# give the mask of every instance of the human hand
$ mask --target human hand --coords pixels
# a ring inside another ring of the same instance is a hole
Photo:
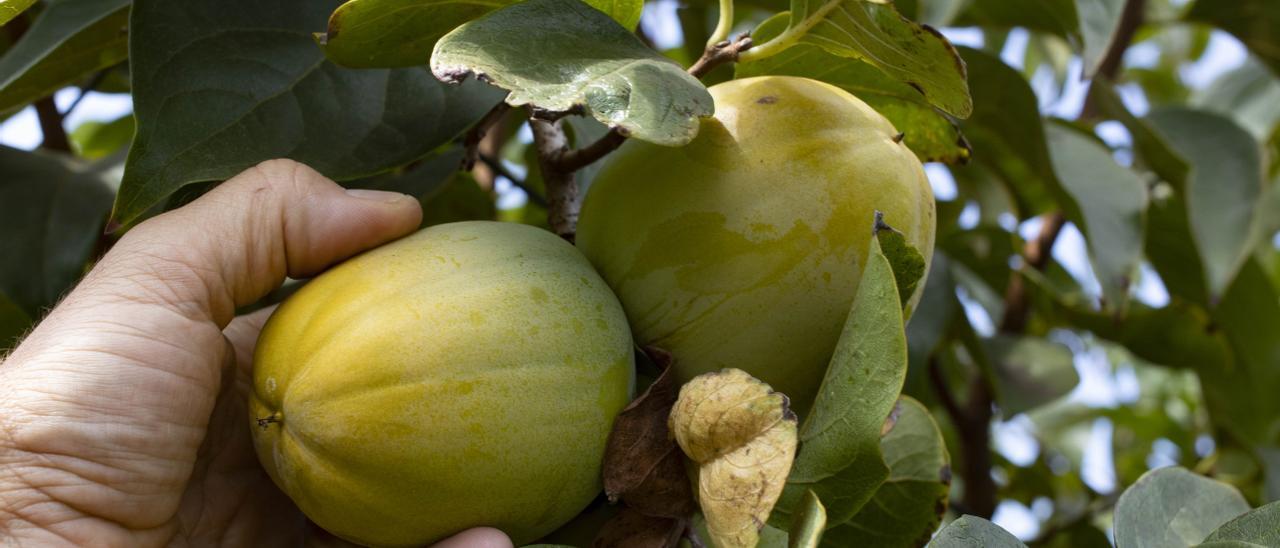
[[[311,277],[336,262],[415,230],[422,214],[417,201],[403,194],[345,190],[307,167],[289,160],[274,160],[251,168],[186,206],[149,220],[132,229],[0,366],[0,537],[41,546],[53,544],[121,546],[202,545],[249,546],[296,545],[308,537],[308,524],[290,500],[273,485],[253,454],[246,401],[251,385],[252,355],[258,333],[270,310],[235,318],[236,307],[253,303],[290,277]],[[443,547],[511,547],[501,531],[473,529],[436,545]]]

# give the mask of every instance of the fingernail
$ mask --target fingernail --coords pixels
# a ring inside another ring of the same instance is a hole
[[[402,193],[389,191],[385,191],[365,189],[346,189],[347,195],[361,199],[372,200],[388,203],[395,203],[409,197]]]

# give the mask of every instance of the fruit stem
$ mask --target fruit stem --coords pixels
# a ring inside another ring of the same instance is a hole
[[[282,421],[281,413],[277,411],[266,417],[256,419],[257,425],[265,431],[271,423],[281,423]]]
[[[706,45],[708,49],[721,42],[726,41],[729,37],[732,29],[734,16],[734,0],[719,0],[719,18],[717,26],[711,35]]]
[[[686,71],[696,78],[700,78],[722,64],[738,61],[740,54],[753,47],[753,39],[747,34],[743,34],[733,41],[723,40],[709,44],[700,58]]]

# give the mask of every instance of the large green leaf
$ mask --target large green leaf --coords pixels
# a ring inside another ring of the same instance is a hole
[[[111,201],[111,191],[100,181],[92,176],[74,171],[61,161],[52,157],[0,146],[0,169],[5,175],[0,181],[0,258],[0,292],[32,318],[40,318],[47,307],[52,306],[83,273],[99,239]]]
[[[36,0],[2,0],[0,3],[0,25],[4,25],[16,17],[35,4]]]
[[[1271,135],[1280,119],[1280,77],[1270,71],[1251,56],[1242,66],[1223,74],[1208,86],[1195,92],[1191,99],[1191,105],[1227,116],[1246,129],[1259,141],[1264,141]]]
[[[932,105],[917,91],[905,83],[891,77],[870,64],[856,59],[841,58],[818,46],[801,43],[794,45],[778,54],[755,61],[735,64],[735,77],[740,78],[767,75],[782,75],[804,77],[826,82],[846,90],[867,103],[891,121],[897,130],[905,134],[904,141],[923,162],[936,161],[950,163],[962,163],[968,159],[971,152],[967,143],[952,120]],[[751,35],[756,42],[764,42],[784,31],[789,20],[787,14],[779,14],[765,21]]]
[[[874,494],[890,472],[880,451],[880,438],[883,425],[893,408],[903,385],[906,367],[906,345],[901,305],[890,262],[882,252],[878,240],[873,237],[857,294],[813,408],[799,431],[800,446],[787,486],[770,520],[785,527],[805,491],[810,489],[819,496],[827,511],[828,523],[843,523],[852,518]]]
[[[1280,400],[1272,396],[1280,382],[1280,330],[1280,293],[1256,259],[1250,259],[1244,264],[1235,280],[1213,312],[1213,318],[1230,343],[1235,359],[1233,363],[1208,364],[1199,371],[1212,418],[1241,439],[1255,445],[1274,445],[1280,438]]]
[[[1238,38],[1255,54],[1265,61],[1275,73],[1280,74],[1280,3],[1273,0],[1198,0],[1187,13],[1188,19],[1210,23],[1229,32]]]
[[[506,101],[515,106],[527,104],[550,111],[567,111],[579,105],[604,124],[621,127],[637,139],[673,146],[687,144],[697,133],[700,118],[714,113],[713,99],[702,84],[673,62],[644,45],[637,37],[601,12],[577,0],[529,0],[493,12],[452,31],[437,42],[431,57],[431,71],[443,81],[460,82],[470,73],[511,92]]]
[[[1136,273],[1143,251],[1147,199],[1146,184],[1135,172],[1116,163],[1107,149],[1093,140],[1065,127],[1051,124],[1047,129],[1047,138],[1055,173],[1065,195],[1058,200],[1068,217],[1085,235],[1094,272],[1099,281],[1108,305],[1122,311],[1127,301],[1129,284]]]
[[[1224,334],[1212,327],[1213,321],[1203,309],[1176,298],[1163,308],[1154,309],[1135,303],[1125,318],[1119,319],[1110,314],[1093,310],[1083,304],[1055,294],[1043,277],[1032,274],[1027,276],[1037,295],[1050,300],[1055,312],[1067,325],[1090,331],[1102,338],[1121,344],[1135,355],[1151,363],[1180,368],[1199,369],[1203,366],[1224,367],[1232,361],[1232,353]]]
[[[287,157],[307,164],[334,179],[350,179],[370,175],[413,160],[455,137],[480,117],[499,99],[496,93],[480,84],[451,87],[437,82],[423,69],[361,70],[344,69],[327,62],[308,32],[322,25],[336,1],[290,4],[262,3],[249,0],[172,2],[141,0],[134,5],[132,45],[133,97],[138,125],[114,213],[117,220],[128,223],[179,188],[190,183],[225,179],[268,158]]]
[[[127,33],[129,0],[57,0],[49,3],[29,29],[0,59],[0,112],[7,111],[44,96],[92,71],[108,67],[125,59],[128,55]]]
[[[444,35],[460,25],[515,2],[513,0],[349,0],[336,9],[329,19],[326,33],[319,38],[329,59],[343,66],[363,68],[376,67],[399,67],[427,64],[434,45]],[[611,16],[627,29],[635,29],[639,21],[643,4],[642,0],[587,0],[588,4]]]
[[[1024,544],[1009,532],[989,521],[979,517],[970,515],[965,515],[952,522],[938,533],[926,546],[933,548],[1027,548]]]
[[[972,0],[960,14],[954,23],[959,26],[976,26],[1000,28],[1023,27],[1078,41],[1079,29],[1074,0],[1045,0],[1030,2],[1023,0]]]
[[[959,48],[971,74],[970,83],[975,105],[971,117],[961,123],[961,128],[973,147],[974,160],[986,167],[1009,188],[1015,197],[1019,208],[1018,215],[1025,218],[1047,209],[1051,202],[1051,193],[1056,184],[1036,96],[1020,73],[992,55],[975,49]]]
[[[0,291],[0,356],[4,355],[7,350],[15,345],[17,339],[32,323],[31,317],[15,303],[8,298],[4,293]]]
[[[1226,523],[1214,531],[1206,538],[1206,542],[1216,542],[1235,541],[1251,543],[1263,546],[1280,546],[1280,501],[1271,503],[1250,511]]]
[[[1115,537],[1117,548],[1156,547],[1191,547],[1201,542],[1218,527],[1250,509],[1242,495],[1234,487],[1193,473],[1181,467],[1167,467],[1150,471],[1122,494],[1117,503],[1115,513]]]
[[[988,340],[987,348],[993,362],[997,391],[997,401],[1004,416],[1008,417],[1025,412],[1063,397],[1076,387],[1079,381],[1070,349],[1062,344],[1035,337],[1021,337],[1001,335]]]
[[[1210,297],[1203,262],[1194,245],[1187,245],[1195,239],[1192,234],[1184,198],[1173,191],[1166,185],[1157,188],[1157,199],[1153,199],[1148,214],[1146,254],[1161,278],[1169,293],[1205,307],[1209,306]]]
[[[894,427],[881,439],[881,450],[890,469],[889,476],[865,506],[848,522],[836,524],[827,531],[823,543],[828,546],[873,546],[885,548],[901,547],[905,548],[923,545],[937,528],[946,509],[951,477],[950,459],[940,431],[927,409],[916,400],[904,396],[899,403],[899,411]]]
[[[1167,181],[1177,185],[1182,185],[1186,178],[1190,168],[1186,160],[1179,155],[1162,135],[1147,120],[1134,116],[1124,104],[1112,85],[1100,75],[1094,81],[1089,90],[1089,101],[1096,106],[1101,114],[1122,124],[1128,129],[1133,139],[1135,149],[1138,154],[1137,165],[1144,165]]]
[[[1192,168],[1185,182],[1179,189],[1186,206],[1186,212],[1194,246],[1203,262],[1204,272],[1210,297],[1221,295],[1252,248],[1258,235],[1259,219],[1257,212],[1263,189],[1261,148],[1251,135],[1230,120],[1216,114],[1183,108],[1170,108],[1153,112],[1148,118],[1180,155],[1190,161]]]
[[[891,77],[914,88],[932,104],[946,112],[959,117],[967,117],[974,107],[966,81],[966,67],[950,43],[938,32],[902,17],[891,4],[856,0],[792,0],[787,30],[739,56],[743,62],[756,61],[778,53],[798,43],[805,43],[818,46],[835,55],[865,61]]]
[[[344,187],[395,191],[418,198],[423,208],[422,227],[452,222],[470,220],[492,220],[496,214],[492,195],[479,187],[469,173],[458,171],[464,154],[461,148],[453,148],[433,155],[400,173],[387,173],[368,178],[345,182]]]

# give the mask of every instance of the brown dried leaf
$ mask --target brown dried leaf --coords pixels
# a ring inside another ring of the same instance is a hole
[[[676,547],[687,526],[687,520],[681,519],[648,516],[636,510],[627,507],[607,522],[592,544],[592,548],[671,548]]]
[[[671,429],[684,452],[698,465],[698,497],[713,544],[722,548],[755,547],[760,530],[781,493],[796,453],[797,443],[797,420],[785,395],[773,391],[770,386],[736,368],[697,376],[683,387],[670,416]]]
[[[616,419],[607,444],[603,462],[605,491],[611,501],[623,500],[629,507],[651,516],[675,518],[686,518],[696,511],[692,491],[682,457],[670,435],[667,420],[677,395],[677,384],[669,366],[670,355],[654,349],[645,349],[657,365],[667,367],[650,388],[624,409]]]

